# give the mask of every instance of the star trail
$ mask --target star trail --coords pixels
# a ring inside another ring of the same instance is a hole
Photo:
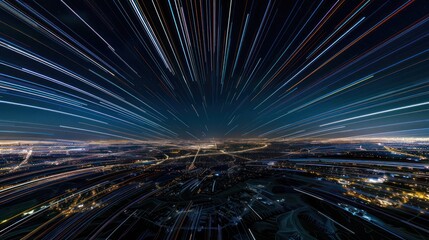
[[[429,0],[0,0],[0,239],[70,240],[75,239],[215,240],[328,239],[429,239]]]
[[[366,137],[427,137],[429,133],[429,1],[346,1],[214,0],[206,1],[186,0],[123,0],[101,1],[62,0],[46,1],[0,0],[0,135],[2,139],[26,139],[30,140],[59,139],[121,139],[134,141],[152,139],[261,138],[280,139]]]

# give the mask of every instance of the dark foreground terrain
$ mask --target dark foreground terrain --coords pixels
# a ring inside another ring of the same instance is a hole
[[[126,143],[52,142],[2,143],[0,150],[0,239],[244,239],[425,239],[429,234],[429,180],[428,144],[423,142],[402,143],[360,142],[347,143],[307,142],[292,143],[248,140],[244,141],[212,142],[159,142],[134,144]]]

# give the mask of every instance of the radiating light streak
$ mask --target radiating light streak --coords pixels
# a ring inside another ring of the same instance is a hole
[[[330,40],[330,38],[334,35],[340,30],[341,30],[343,26],[344,26],[357,14],[371,1],[369,0],[366,2],[358,9],[348,18],[333,32],[321,43],[308,55],[307,59],[309,58],[323,46],[326,42]]]
[[[95,3],[89,3],[89,8],[77,10],[63,0],[64,8],[59,10],[73,15],[75,22],[85,24],[82,31],[60,18],[42,3],[26,3],[18,0],[0,2],[0,10],[11,15],[0,20],[7,30],[0,40],[0,46],[13,52],[0,65],[7,67],[1,87],[2,100],[13,102],[23,100],[19,103],[36,106],[29,101],[38,101],[37,106],[49,108],[66,107],[68,112],[113,124],[112,130],[121,133],[143,131],[145,136],[176,138],[190,136],[185,130],[197,137],[208,137],[208,128],[215,125],[218,132],[212,130],[210,134],[231,134],[231,127],[243,136],[317,136],[335,132],[314,133],[321,124],[370,112],[373,107],[382,112],[388,105],[420,102],[425,96],[426,88],[413,84],[424,77],[423,66],[428,58],[424,43],[428,35],[425,30],[429,17],[424,13],[409,14],[422,5],[416,1],[390,4],[366,0],[348,4],[344,1],[305,3],[219,1],[208,2],[171,0],[164,4],[154,0],[147,4],[133,0],[108,4],[104,10]],[[142,71],[147,70],[144,77],[133,77],[115,63],[120,61],[141,67]],[[122,58],[116,54],[111,40],[132,51]],[[103,27],[87,21],[81,13],[96,14]],[[28,65],[16,66],[22,56],[38,63],[28,71]],[[408,72],[411,89],[398,77]],[[344,134],[350,130],[357,129],[355,121],[350,121]],[[354,80],[360,76],[373,76],[361,82]],[[29,75],[21,79],[12,76],[23,73]],[[346,92],[351,94],[344,98],[344,104],[338,104]],[[418,121],[422,116],[417,112],[412,119]],[[95,35],[84,35],[86,29]],[[384,119],[370,116],[363,119]],[[279,14],[286,9],[287,17]],[[393,19],[402,23],[397,27]],[[367,90],[371,96],[363,98]],[[289,135],[303,129],[303,133]],[[382,31],[386,27],[395,31]],[[381,84],[387,87],[376,90]],[[94,125],[91,129],[97,130],[98,126]],[[66,74],[65,78],[57,74]]]
[[[192,109],[193,109],[197,116],[198,118],[199,116],[199,115],[196,109],[192,103],[191,105]]]
[[[226,136],[239,126],[238,124],[233,127],[228,131],[223,135]]]
[[[253,234],[250,228],[248,228],[249,233],[250,233],[252,238],[254,239],[252,240],[256,240],[256,239]]]
[[[351,31],[365,19],[365,17],[363,17],[344,33],[331,44],[319,54],[312,60],[302,68],[295,74],[291,77],[283,84],[281,85],[279,89],[283,88],[285,86],[302,72],[309,66],[314,62],[320,58],[324,53],[330,49],[339,41]],[[276,92],[278,91],[277,89]]]
[[[0,6],[3,7],[10,12],[36,28],[40,30],[41,29],[47,34],[57,40],[62,44],[67,47],[78,53],[85,59],[91,62],[104,71],[114,76],[116,75],[107,69],[87,55],[78,49],[67,42],[59,36],[45,27],[33,20],[29,17],[6,2],[0,2]],[[76,43],[77,41],[72,38],[64,32],[59,30],[56,26],[38,13],[28,6],[20,1],[16,1],[20,4],[42,19],[46,22],[51,26],[55,26],[55,29],[60,31],[64,35]],[[86,48],[83,49],[87,50],[92,55],[96,57],[98,60],[102,60],[96,56],[90,51]],[[103,61],[102,62],[110,67],[110,66]],[[79,43],[78,45],[82,47]]]
[[[99,134],[103,135],[110,136],[118,138],[130,140],[135,141],[139,141],[138,139],[130,138],[114,134],[107,133],[103,132],[97,131],[86,129],[74,127],[62,125],[58,126],[61,128],[76,130],[86,132]]]
[[[267,72],[265,76],[262,79],[264,80],[284,55],[288,51],[290,47],[295,41],[301,33],[305,28],[308,23],[309,22],[320,7],[324,1],[320,1],[315,10],[313,10],[311,15],[310,16],[303,25],[298,32],[299,33],[294,34],[294,38],[292,39],[288,45],[284,50],[281,55],[278,59]],[[282,65],[269,80],[265,83],[263,88],[259,91],[259,93],[255,95],[253,99],[257,97],[260,92],[276,77],[277,77],[280,72],[284,69],[291,58],[295,55],[296,51],[294,51],[294,53],[290,55],[286,62],[282,64]],[[256,88],[259,87],[259,83],[256,87]],[[296,48],[299,49],[299,48],[300,47]]]
[[[307,195],[313,197],[322,201],[326,201],[324,199],[313,194],[306,192],[308,191],[304,191],[302,190],[297,188],[293,188],[294,190]]]
[[[24,131],[20,131],[4,130],[0,130],[0,133],[5,133],[22,134],[41,135],[50,136],[54,136],[54,134],[50,133],[36,132]]]
[[[76,106],[80,107],[82,109],[110,118],[129,124],[136,126],[139,126],[135,124],[113,116],[81,106],[79,106],[83,104],[77,104]],[[125,112],[127,117],[134,116],[136,116],[137,121],[142,121],[143,123],[151,125],[151,123],[149,122],[144,118],[134,113],[127,110],[123,109],[118,106],[117,108],[109,108],[112,110],[117,111],[121,111]],[[77,91],[82,92],[78,89],[68,85],[56,80],[34,72],[26,69],[22,69],[23,71],[31,74],[60,84],[71,88]],[[99,98],[94,95],[90,94],[90,96],[92,96],[100,100],[104,101],[103,99]],[[116,105],[110,103],[106,106],[114,107]],[[5,64],[7,66],[12,67],[14,67],[9,65]],[[153,125],[157,128],[159,126]],[[0,64],[4,64],[1,61]],[[147,127],[143,129],[147,130]],[[87,92],[83,92],[81,93],[85,93]]]
[[[152,0],[152,3],[154,7],[156,13],[158,17],[160,23],[162,27],[164,33],[171,49],[174,57],[176,61],[179,66],[180,71],[183,72],[180,65],[178,58],[176,54],[176,51],[172,44],[170,40],[169,34],[167,32],[161,17],[155,4],[154,0]],[[172,72],[172,74],[175,74],[174,69],[170,69]]]
[[[198,138],[194,135],[187,131],[185,131],[188,135],[192,137],[196,140],[201,140]]]
[[[305,104],[291,110],[287,113],[292,113],[299,110],[304,108],[310,105],[327,98],[333,95],[343,91],[352,87],[367,80],[372,78],[373,76],[374,75],[369,75],[371,76],[368,76],[353,82],[347,85],[329,93],[315,99]]]
[[[82,18],[68,5],[63,1],[65,0],[61,0],[62,3],[77,17],[93,32],[105,43],[106,43],[107,47],[122,61],[125,65],[137,75],[139,74],[127,63],[118,55],[113,47],[97,32]]]
[[[233,67],[233,69],[231,75],[234,75],[235,70],[239,59],[243,43],[243,41],[246,35],[247,27],[249,20],[249,14],[247,14],[246,17],[245,24],[243,28],[243,32],[241,34],[240,41],[235,60]]]
[[[71,116],[88,120],[104,124],[108,124],[105,122],[90,118],[79,115],[61,111],[37,106],[25,104],[14,102],[12,102],[0,100],[0,103],[11,105],[18,106],[26,107],[35,109],[47,111],[61,114]]]
[[[248,203],[247,205],[259,218],[260,219],[262,220],[263,218],[251,207]]]
[[[224,85],[226,70],[229,53],[230,43],[231,39],[230,36],[232,28],[230,29],[230,25],[232,25],[231,20],[232,4],[233,0],[230,0],[230,3],[228,16],[226,34],[227,32],[225,39],[226,42],[224,50],[224,55],[222,71],[221,84],[221,93],[222,93]]]
[[[367,31],[354,40],[346,46],[336,53],[330,58],[322,64],[320,65],[314,70],[306,77],[302,79],[291,87],[292,88],[299,84],[306,79],[307,79],[307,77],[311,75],[323,67],[334,59],[359,41],[366,36],[386,22],[390,19],[395,15],[404,9],[412,3],[415,1],[413,0],[409,0],[409,1],[405,3],[390,14],[386,17],[384,18],[371,28]]]
[[[0,46],[2,46],[8,49],[23,55],[57,70],[70,76],[91,86],[114,97],[119,100],[126,103],[131,106],[142,111],[141,109],[134,105],[130,103],[129,103],[122,98],[115,95],[109,91],[104,89],[93,83],[61,67],[55,64],[41,58],[36,55],[28,53],[13,46],[9,44],[2,42],[0,37]],[[163,129],[167,131],[171,131],[167,129],[152,121],[145,118],[141,117],[147,124],[162,128]]]
[[[169,68],[170,72],[173,72],[171,65],[168,61],[167,57],[166,57],[164,52],[161,47],[158,40],[155,35],[152,29],[146,19],[141,10],[137,5],[135,0],[129,0],[129,1],[132,6],[142,25],[146,31],[146,32],[153,44],[164,63],[168,70]]]
[[[338,222],[334,220],[330,217],[326,215],[319,211],[318,212],[318,213],[330,220],[336,224],[340,226],[344,229],[353,234],[355,234],[355,232],[354,232]]]
[[[172,116],[173,114],[174,119],[175,117],[176,119],[187,127],[189,128],[190,126],[186,124],[186,123],[176,116],[177,115],[173,113],[169,110],[167,110]]]
[[[406,106],[380,111],[367,114],[365,114],[353,117],[340,120],[324,124],[320,125],[321,127],[331,125],[338,123],[349,121],[366,117],[382,114],[397,111],[412,108],[422,106],[429,105],[429,102],[423,102],[421,103],[408,105]]]

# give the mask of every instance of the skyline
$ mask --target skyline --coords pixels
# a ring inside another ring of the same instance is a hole
[[[428,106],[429,82],[428,60],[429,56],[429,4],[424,1],[295,1],[213,1],[201,3],[197,1],[129,1],[108,2],[58,1],[56,5],[48,2],[0,1],[0,124],[0,140],[53,140],[57,139],[80,140],[121,140],[181,139],[200,140],[214,138],[322,139],[343,138],[424,138],[429,136]]]

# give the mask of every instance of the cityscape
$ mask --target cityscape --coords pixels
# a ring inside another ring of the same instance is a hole
[[[0,240],[23,239],[81,239],[218,240],[397,239],[410,240],[429,239],[429,0],[376,1],[372,0],[289,0],[208,0],[204,1],[188,0],[0,0]]]
[[[406,144],[392,140],[387,143],[374,141],[320,142],[295,142],[248,139],[240,140],[197,142],[174,142],[164,141],[135,144],[124,142],[11,142],[2,144],[1,193],[0,235],[1,239],[63,239],[71,236],[78,239],[304,239],[357,239],[369,235],[375,239],[425,239],[429,233],[427,226],[429,219],[429,164],[426,160],[429,155],[428,142],[417,140]]]

